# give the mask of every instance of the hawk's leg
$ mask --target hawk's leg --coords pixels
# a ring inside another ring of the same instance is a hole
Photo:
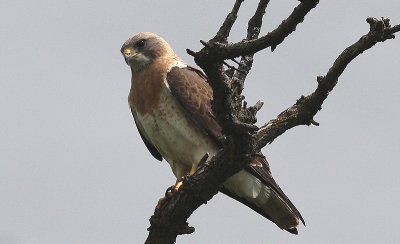
[[[164,197],[160,198],[156,207],[156,209],[159,209],[163,207],[165,203],[167,203],[169,199],[174,193],[178,192],[180,188],[183,184],[184,178],[187,176],[183,176],[178,180],[177,178],[175,185],[170,187],[167,189]],[[194,174],[196,171],[197,169],[197,165],[196,167],[192,167],[192,168],[189,173],[189,176]]]
[[[199,168],[203,167],[209,157],[209,153],[208,152],[201,158],[202,159],[198,162],[193,163],[190,170],[188,175],[177,178],[182,180],[177,180],[177,181],[174,187],[175,187],[175,191],[178,191],[179,189],[182,185],[185,178],[185,177],[194,175]]]
[[[178,180],[177,180],[173,188],[176,193],[182,185],[185,177],[186,177],[185,175],[183,176],[177,179],[180,179]],[[198,163],[194,163],[196,164],[192,164],[192,166],[187,176],[191,176],[197,171],[198,167]]]
[[[166,192],[164,197],[159,199],[156,209],[160,209],[167,203],[169,199],[174,193],[178,192],[180,188],[183,184],[183,182],[187,176],[191,176],[196,173],[196,171],[200,168],[202,168],[207,161],[208,157],[209,157],[209,153],[206,153],[199,162],[193,163],[189,172],[188,175],[185,175],[186,171],[187,173],[187,168],[185,167],[178,167],[183,165],[184,164],[175,165],[175,171],[177,178],[177,180],[174,186],[169,187]]]

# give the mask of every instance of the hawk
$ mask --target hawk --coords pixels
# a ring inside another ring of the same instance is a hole
[[[221,147],[222,129],[213,115],[211,106],[213,91],[208,83],[207,78],[201,71],[190,66],[177,56],[167,42],[158,35],[147,32],[141,32],[128,39],[123,45],[121,50],[126,62],[130,67],[132,75],[130,92],[128,98],[130,108],[139,133],[149,151],[159,162],[164,158],[169,164],[178,181],[185,175],[194,173],[197,165],[206,153],[213,157]],[[269,165],[264,156],[260,153],[253,163],[229,178],[224,183],[220,191],[246,205],[274,223],[280,228],[294,234],[298,233],[296,228],[301,220],[305,224],[302,216],[272,177]]]

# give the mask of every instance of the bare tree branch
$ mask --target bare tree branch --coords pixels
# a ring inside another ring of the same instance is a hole
[[[242,106],[244,100],[244,96],[241,96],[244,86],[245,80],[248,74],[252,67],[254,54],[242,56],[238,68],[242,72],[236,72],[234,73],[231,81],[231,85],[233,92],[235,95],[233,101],[233,106],[239,120],[248,123],[253,123],[253,124],[257,122],[256,114],[262,107],[263,103],[259,101],[256,106],[246,108],[246,103]],[[255,13],[248,23],[247,36],[247,40],[252,40],[257,39],[260,33],[262,24],[263,15],[265,14],[265,10],[269,4],[269,0],[261,0],[259,3]]]
[[[391,27],[389,23],[389,19],[378,19],[370,17],[366,19],[370,25],[370,29],[369,33],[363,36],[356,42],[344,50],[335,61],[333,65],[329,70],[326,75],[317,77],[318,85],[315,91],[308,96],[299,98],[295,104],[278,115],[276,119],[269,121],[266,125],[262,126],[257,134],[260,149],[291,128],[300,125],[307,125],[314,124],[319,125],[313,119],[316,113],[320,110],[323,103],[337,83],[339,77],[351,61],[359,55],[379,42],[383,42],[394,37],[393,33],[400,31],[400,25],[398,25]]]
[[[241,5],[244,0],[236,0],[236,1],[231,12],[229,13],[219,30],[216,35],[211,41],[225,43],[227,42],[227,38],[233,25],[237,18],[237,14],[239,10]]]
[[[254,54],[259,51],[266,48],[271,47],[272,51],[290,34],[296,30],[296,26],[304,21],[304,17],[319,3],[319,0],[303,0],[293,11],[288,18],[283,21],[276,29],[270,32],[266,35],[257,39],[251,40],[246,39],[240,42],[233,44],[229,44],[217,42],[212,42],[212,40],[208,43],[209,45],[207,51],[211,53],[214,59],[221,60],[231,59],[236,57]]]

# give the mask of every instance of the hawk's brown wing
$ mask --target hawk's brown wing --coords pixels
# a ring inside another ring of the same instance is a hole
[[[207,81],[206,76],[200,71],[194,68],[188,66],[184,68],[174,67],[167,74],[167,81],[173,96],[178,100],[184,110],[197,126],[202,129],[219,144],[219,141],[222,137],[222,130],[212,113],[211,105],[211,101],[213,97],[213,92]]]
[[[211,103],[213,96],[213,91],[208,83],[205,75],[200,71],[191,67],[180,68],[175,66],[167,75],[167,81],[172,94],[179,102],[183,109],[198,127],[202,129],[218,143],[223,136],[221,127],[216,120],[212,113]],[[253,163],[245,168],[245,170],[260,180],[265,185],[272,189],[276,196],[275,200],[285,203],[290,213],[285,213],[282,218],[287,217],[290,222],[297,217],[304,223],[303,219],[299,212],[275,181],[272,176],[268,163],[261,153],[255,159]],[[266,212],[262,209],[251,202],[238,196],[234,193],[225,188],[221,188],[221,192],[241,202],[254,210],[260,214],[274,222],[273,213]],[[286,229],[292,233],[297,234],[297,228]],[[275,219],[278,216],[274,214]]]

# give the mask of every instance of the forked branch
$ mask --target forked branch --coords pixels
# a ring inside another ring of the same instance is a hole
[[[378,19],[370,17],[366,19],[370,26],[370,31],[356,42],[344,50],[338,57],[325,76],[321,76],[317,77],[318,86],[312,94],[299,98],[295,104],[278,115],[277,118],[270,121],[260,128],[257,134],[257,138],[260,149],[291,128],[300,125],[309,125],[316,122],[312,119],[321,108],[323,103],[337,83],[339,77],[343,72],[347,66],[353,59],[379,42],[383,42],[389,39],[395,39],[394,33],[400,31],[400,25],[398,25],[391,27],[388,19]]]

